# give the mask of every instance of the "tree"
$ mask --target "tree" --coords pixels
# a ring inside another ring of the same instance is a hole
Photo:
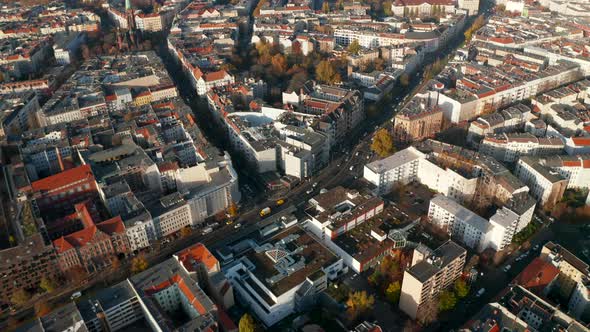
[[[340,76],[335,69],[333,65],[330,61],[326,60],[322,60],[318,65],[316,71],[316,78],[320,81],[324,83],[332,84],[340,81]]]
[[[13,293],[10,300],[13,304],[17,305],[21,305],[25,303],[31,299],[31,295],[27,290],[23,289],[19,289]]]
[[[273,56],[271,62],[272,69],[275,76],[279,76],[284,75],[287,70],[287,62],[285,56],[279,53]]]
[[[237,205],[233,202],[231,202],[229,206],[227,211],[229,215],[233,218],[237,216],[238,214],[238,210]]]
[[[53,307],[52,305],[45,301],[39,301],[35,303],[34,308],[35,313],[36,317],[40,318],[48,314],[52,311]]]
[[[375,303],[375,299],[373,295],[368,295],[366,291],[360,291],[356,292],[349,293],[348,299],[346,303],[348,312],[351,318],[354,319],[360,315],[362,315],[373,309],[374,303]]]
[[[67,277],[69,282],[73,284],[79,284],[81,283],[87,278],[88,274],[86,270],[82,267],[82,266],[78,265],[68,269],[69,270],[65,274]]]
[[[253,332],[257,330],[256,324],[254,320],[250,314],[246,313],[240,318],[239,323],[239,332]]]
[[[185,238],[186,237],[190,236],[192,233],[192,228],[191,230],[190,226],[185,226],[187,227],[183,227],[180,231],[181,237]]]
[[[330,6],[328,2],[329,1],[324,1],[323,5],[322,6],[322,11],[326,14],[330,12]]]
[[[46,292],[50,293],[54,291],[57,286],[57,285],[54,280],[46,276],[43,276],[40,281],[39,287],[45,291]]]
[[[410,78],[408,74],[407,73],[403,73],[400,77],[400,84],[404,87],[405,87],[409,86],[410,82]]]
[[[395,281],[397,282],[390,283],[388,287],[385,292],[385,295],[388,300],[391,304],[397,304],[400,298],[401,292],[401,285],[399,281]]]
[[[445,311],[450,310],[454,308],[457,302],[457,299],[455,295],[452,291],[445,290],[440,293],[439,298],[439,310],[441,311]]]
[[[371,150],[378,154],[381,157],[386,157],[394,153],[395,149],[393,145],[393,138],[386,129],[380,129],[374,134],[373,141],[371,145]]]
[[[132,259],[131,264],[131,272],[135,274],[143,271],[147,269],[149,265],[149,264],[143,255],[141,255]]]
[[[358,40],[355,39],[349,44],[348,48],[348,52],[355,55],[359,54],[361,47],[358,41]]]
[[[469,292],[469,287],[465,281],[461,279],[457,279],[457,280],[454,285],[454,288],[456,296],[460,299],[461,299],[467,296]]]

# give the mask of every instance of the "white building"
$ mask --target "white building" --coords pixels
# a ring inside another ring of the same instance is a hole
[[[532,157],[522,157],[517,162],[515,170],[515,175],[524,183],[528,186],[531,194],[541,205],[550,207],[555,205],[561,199],[569,181],[557,172],[539,163],[540,159]]]
[[[527,196],[522,200],[516,200],[514,205],[520,205],[511,207],[520,213],[515,212],[506,206],[498,210],[488,221],[458,203],[454,200],[448,197],[439,194],[431,200],[428,214],[429,218],[434,225],[445,230],[454,238],[458,239],[467,246],[480,252],[490,248],[498,251],[503,249],[510,244],[514,235],[523,228],[531,221],[535,203],[529,201]]]
[[[396,153],[389,157],[365,165],[363,172],[363,177],[368,181],[375,185],[379,194],[384,194],[390,191],[395,183],[401,183],[405,184],[418,179],[418,171],[421,160],[425,159],[427,156],[413,147],[409,147]]]
[[[558,138],[538,138],[533,135],[528,133],[520,134],[508,134],[504,133],[496,136],[488,136],[483,139],[479,147],[479,152],[485,154],[493,156],[497,160],[507,162],[515,162],[521,156],[543,156],[560,154],[564,148],[563,142]]]
[[[328,279],[334,279],[343,268],[342,260],[338,258],[330,251],[298,226],[294,226],[274,237],[267,242],[259,245],[252,242],[249,252],[228,267],[224,272],[234,288],[239,303],[248,307],[268,328],[284,318],[296,312],[307,308],[315,302],[316,295],[326,289]]]
[[[201,75],[194,79],[195,83],[195,87],[198,95],[204,96],[208,91],[214,87],[227,85],[233,83],[235,78],[224,70],[219,71],[206,73]]]

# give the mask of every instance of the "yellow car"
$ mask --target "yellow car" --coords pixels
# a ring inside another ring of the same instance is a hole
[[[279,206],[283,204],[284,204],[285,200],[284,199],[280,199],[276,201],[276,204]]]

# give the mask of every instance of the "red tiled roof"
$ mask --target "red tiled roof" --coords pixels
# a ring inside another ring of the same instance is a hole
[[[220,71],[206,73],[203,77],[204,80],[208,82],[213,81],[221,80],[224,79],[227,74],[224,70],[220,70]]]
[[[218,263],[218,261],[211,253],[203,243],[198,243],[188,248],[178,254],[178,260],[182,262],[183,266],[189,271],[194,271],[194,267],[191,261],[193,260],[197,263],[203,263],[208,270],[215,268]]]
[[[543,260],[537,256],[515,279],[516,283],[534,292],[538,293],[542,292],[545,287],[550,284],[559,273],[559,269],[550,263]]]
[[[184,295],[187,299],[190,304],[200,313],[198,314],[204,315],[207,311],[188,287],[184,279],[177,274],[176,274],[169,279],[157,285],[154,285],[149,288],[144,290],[147,294],[153,294],[165,289],[175,284]]]
[[[120,216],[115,217],[107,220],[100,223],[96,225],[98,229],[105,233],[109,235],[111,235],[115,233],[119,234],[123,234],[125,231],[125,227],[122,220]]]
[[[70,169],[65,171],[48,177],[34,182],[32,184],[33,191],[49,191],[57,189],[55,188],[65,187],[73,183],[78,181],[89,180],[94,180],[94,178],[90,165],[86,164],[75,168]]]
[[[590,146],[590,138],[586,137],[575,137],[571,139],[574,143],[575,144],[579,146]]]

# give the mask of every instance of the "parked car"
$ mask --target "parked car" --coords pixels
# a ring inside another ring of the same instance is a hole
[[[503,269],[504,272],[508,272],[511,268],[511,267],[510,263],[509,265],[506,265]]]
[[[80,291],[76,291],[78,292],[74,292],[70,297],[71,300],[74,300],[81,297],[82,295]]]
[[[476,295],[476,297],[480,297],[481,296],[485,293],[485,288],[481,288],[480,291],[479,289]]]

